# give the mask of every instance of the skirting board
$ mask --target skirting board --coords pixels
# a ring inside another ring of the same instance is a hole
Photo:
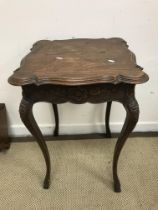
[[[100,133],[104,133],[105,131],[105,127],[104,123],[99,123],[95,124],[60,124],[59,133],[60,134],[64,135],[77,134],[83,134]],[[158,122],[138,122],[138,123],[135,129],[134,128],[134,132],[157,132],[158,130]],[[11,137],[20,137],[31,136],[31,135],[25,127],[24,125],[11,125],[9,129],[9,133]],[[44,136],[45,135],[51,135],[53,134],[54,126],[55,125],[49,124],[41,124],[39,126]],[[115,123],[111,123],[110,125],[111,131],[113,133],[120,133],[123,123],[119,122]]]

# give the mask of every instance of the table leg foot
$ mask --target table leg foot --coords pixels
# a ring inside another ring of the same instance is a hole
[[[10,147],[10,143],[0,143],[0,152],[3,151],[8,150]]]
[[[117,167],[120,154],[123,147],[130,133],[131,133],[135,126],[138,120],[139,116],[139,107],[137,102],[134,96],[129,96],[128,98],[127,96],[123,103],[124,106],[126,110],[126,119],[123,127],[119,137],[116,144],[114,152],[113,165],[113,170],[114,188],[115,192],[120,192],[120,184],[117,172]]]
[[[107,103],[106,111],[105,120],[106,133],[105,137],[107,138],[111,138],[111,133],[109,124],[110,114],[111,109],[112,101],[108,102]]]
[[[45,189],[49,189],[50,185],[50,178],[48,178],[46,177],[43,184],[43,188]]]
[[[116,181],[115,179],[114,186],[114,192],[121,192],[121,188],[120,181],[118,180]]]
[[[59,134],[59,120],[58,109],[57,104],[53,104],[52,102],[53,109],[54,111],[55,123],[54,136],[58,136]]]
[[[35,138],[37,142],[40,147],[44,157],[46,164],[46,172],[44,184],[44,188],[48,188],[49,187],[50,173],[51,169],[50,160],[48,149],[42,134],[33,116],[32,110],[33,106],[33,102],[27,99],[23,98],[21,102],[19,110],[20,114],[20,116],[23,122],[26,127]]]

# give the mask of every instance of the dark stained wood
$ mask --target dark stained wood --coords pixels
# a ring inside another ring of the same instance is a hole
[[[54,113],[55,123],[54,136],[58,136],[59,134],[59,120],[58,109],[57,104],[52,104]]]
[[[127,89],[133,89],[134,85],[132,84],[126,84],[122,83],[117,85],[111,84],[104,84],[88,85],[74,86],[52,85],[42,85],[38,86],[34,85],[28,85],[22,86],[23,93],[23,97],[30,100],[35,103],[43,101],[44,102],[48,102],[56,104],[59,104],[69,102],[76,104],[82,104],[87,102],[92,103],[101,103],[111,101],[119,101],[117,102],[123,101],[126,96],[127,91],[130,91]]]
[[[121,192],[121,187],[117,172],[118,160],[122,149],[129,135],[133,130],[135,127],[139,117],[139,108],[136,98],[135,100],[134,92],[131,92],[130,90],[130,94],[127,94],[122,103],[126,111],[126,117],[125,122],[122,129],[115,146],[113,161],[113,171],[114,187],[114,191],[117,192]]]
[[[46,165],[47,168],[45,177],[43,187],[46,189],[48,189],[50,182],[50,170],[51,172],[50,158],[47,146],[44,140],[44,138],[33,116],[32,110],[33,104],[33,102],[29,100],[27,100],[23,98],[21,101],[20,108],[19,106],[19,111],[21,119],[26,127],[30,132],[36,139],[36,140],[42,151],[43,155],[45,159]]]
[[[126,119],[120,135],[116,144],[114,153],[113,164],[114,192],[120,192],[121,190],[120,182],[118,177],[117,168],[119,157],[122,149],[129,135],[134,128],[138,120],[139,114],[139,109],[138,104],[135,98],[135,84],[146,82],[149,78],[136,63],[135,55],[129,50],[125,41],[118,38],[113,38],[111,39],[78,39],[54,41],[50,41],[46,40],[37,42],[33,47],[31,53],[22,60],[20,68],[9,78],[9,82],[14,85],[22,86],[23,96],[20,107],[20,115],[23,122],[28,129],[36,139],[43,153],[46,164],[46,175],[44,181],[44,188],[49,188],[50,180],[50,160],[48,150],[42,134],[33,116],[32,108],[35,103],[43,101],[51,103],[53,106],[55,117],[56,126],[55,129],[55,134],[58,135],[58,115],[57,104],[68,102],[79,104],[88,102],[97,104],[98,103],[108,102],[106,113],[106,123],[107,137],[111,136],[109,125],[109,120],[112,101],[120,102],[124,107],[126,111]]]
[[[47,40],[43,40],[39,41],[33,45],[31,52],[23,59],[20,66],[9,79],[9,83],[13,85],[21,86],[29,84],[33,84],[37,85],[48,84],[75,85],[73,86],[80,85],[102,83],[109,83],[116,84],[120,83],[137,84],[145,82],[148,80],[148,77],[136,63],[135,55],[129,50],[127,44],[123,39],[117,38],[113,38],[109,39],[82,39],[60,40],[51,41]]]
[[[107,104],[106,111],[105,120],[106,134],[106,138],[111,138],[111,133],[109,124],[110,116],[111,109],[112,103],[112,101],[109,101]]]
[[[8,125],[7,114],[5,104],[0,103],[0,151],[5,150],[10,148],[10,144],[11,140],[8,135]]]

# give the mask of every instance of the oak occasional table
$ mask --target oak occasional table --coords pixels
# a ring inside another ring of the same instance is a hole
[[[92,103],[100,103],[107,102],[105,122],[106,126],[106,136],[111,138],[111,134],[109,126],[109,118],[112,101],[120,102],[124,107],[126,111],[126,119],[115,147],[113,161],[114,192],[121,192],[120,182],[117,173],[117,166],[120,153],[125,142],[137,123],[139,115],[139,109],[138,104],[135,98],[135,85],[146,82],[148,80],[148,76],[143,72],[141,67],[137,65],[135,56],[128,48],[127,42],[119,38],[101,39],[81,39],[59,40],[50,41],[48,40],[43,40],[36,42],[30,52],[21,62],[20,66],[9,79],[10,84],[22,87],[22,93],[23,97],[20,106],[19,110],[22,121],[37,141],[43,153],[46,164],[46,175],[44,181],[44,187],[45,189],[49,188],[50,182],[50,170],[51,172],[49,152],[43,136],[35,120],[32,112],[32,108],[35,103],[43,101],[51,103],[54,110],[56,124],[54,132],[54,135],[58,135],[59,120],[58,115],[57,104],[68,102],[79,104],[87,102]]]

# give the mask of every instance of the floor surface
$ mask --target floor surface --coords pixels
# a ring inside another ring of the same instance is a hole
[[[112,156],[116,139],[85,140],[51,141],[47,142],[50,153],[52,169],[51,176],[51,184],[50,189],[46,190],[42,188],[43,180],[45,172],[45,165],[43,157],[39,148],[36,142],[12,143],[10,150],[0,153],[0,185],[1,189],[0,198],[0,209],[5,210],[19,210],[23,209],[40,210],[122,210],[158,210],[158,138],[154,137],[155,138],[130,138],[127,142],[121,154],[119,164],[119,175],[122,186],[122,193],[114,193],[112,185]]]

